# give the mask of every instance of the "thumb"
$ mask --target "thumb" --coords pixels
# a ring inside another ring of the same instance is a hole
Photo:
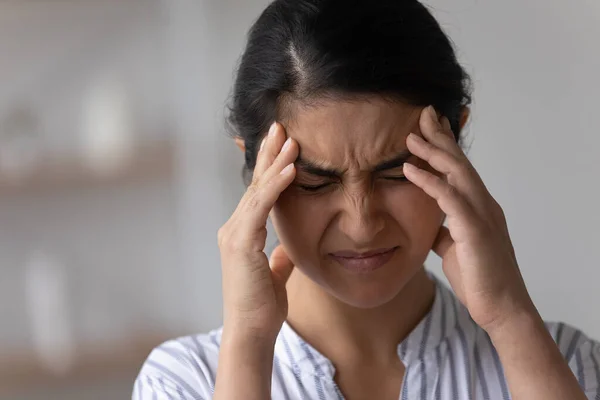
[[[454,243],[454,241],[451,236],[450,231],[446,227],[442,225],[432,247],[433,251],[443,260],[447,252]]]
[[[294,265],[286,253],[282,245],[278,245],[273,251],[270,258],[270,268],[274,276],[278,283],[285,285],[291,274],[294,268]]]

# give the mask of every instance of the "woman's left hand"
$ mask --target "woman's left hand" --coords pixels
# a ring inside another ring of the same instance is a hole
[[[440,174],[435,174],[407,163],[403,169],[407,178],[436,200],[441,209],[447,216],[448,228],[442,226],[432,249],[442,258],[443,270],[459,299],[467,308],[475,322],[488,332],[521,312],[536,313],[520,273],[502,209],[490,194],[476,171],[456,141],[446,117],[439,119],[433,107],[426,107],[421,114],[420,126],[423,137],[411,133],[407,139],[408,148],[411,153],[424,160]]]

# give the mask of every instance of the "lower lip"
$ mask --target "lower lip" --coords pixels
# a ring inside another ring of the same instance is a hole
[[[397,248],[394,248],[389,251],[372,256],[361,258],[340,257],[331,255],[332,259],[339,263],[343,268],[351,272],[361,274],[366,274],[379,269],[389,262],[396,252]]]

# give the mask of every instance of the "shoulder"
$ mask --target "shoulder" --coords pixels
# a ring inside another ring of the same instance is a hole
[[[208,333],[183,337],[168,341],[156,347],[150,354],[143,365],[134,385],[134,399],[152,399],[159,395],[176,398],[187,399],[210,399],[213,395],[221,337],[221,328]]]

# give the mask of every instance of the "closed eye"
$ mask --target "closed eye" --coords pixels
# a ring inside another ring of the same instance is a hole
[[[316,192],[320,190],[324,189],[332,184],[333,183],[323,183],[325,184],[315,185],[297,185],[299,188],[305,191],[310,192]]]
[[[393,181],[404,182],[408,182],[408,179],[404,176],[388,176],[382,178],[388,180]]]
[[[317,185],[307,185],[297,184],[296,186],[302,190],[308,192],[316,192],[326,188],[332,185],[334,183],[328,182],[330,183],[325,183]],[[404,176],[386,176],[381,178],[388,181],[401,182],[408,182],[408,179]]]

